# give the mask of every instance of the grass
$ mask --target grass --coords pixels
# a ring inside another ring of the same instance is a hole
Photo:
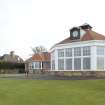
[[[62,80],[16,80],[4,79],[0,79],[0,105],[105,105],[105,80],[76,80],[72,81]]]

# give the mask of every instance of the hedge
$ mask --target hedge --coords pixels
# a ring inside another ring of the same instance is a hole
[[[25,71],[25,67],[24,63],[16,63],[8,62],[0,61],[0,69],[4,69],[4,70],[8,69],[12,70],[17,69],[19,69],[20,74],[21,73]]]

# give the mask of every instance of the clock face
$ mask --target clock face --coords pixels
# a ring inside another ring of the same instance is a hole
[[[78,31],[73,31],[72,35],[74,36],[72,37],[78,37]]]

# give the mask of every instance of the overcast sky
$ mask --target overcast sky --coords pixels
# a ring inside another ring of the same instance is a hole
[[[101,34],[105,35],[105,5],[104,0],[0,0],[0,55],[3,55],[4,53],[8,53],[11,51],[15,51],[16,54],[25,59],[29,57],[33,52],[31,51],[31,47],[36,47],[34,46],[42,45],[46,47],[49,50],[52,45],[68,37],[69,37],[69,29],[73,27],[73,26],[77,26],[81,25],[85,23],[89,23],[92,27],[93,25],[93,30]]]

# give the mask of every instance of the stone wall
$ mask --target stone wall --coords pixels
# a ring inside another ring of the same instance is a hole
[[[44,70],[45,71],[37,70],[33,73],[38,74],[47,74],[52,75],[65,76],[76,77],[74,76],[79,77],[77,76],[81,77],[79,76],[86,77],[105,77],[105,71],[52,71],[48,70],[50,71]]]

